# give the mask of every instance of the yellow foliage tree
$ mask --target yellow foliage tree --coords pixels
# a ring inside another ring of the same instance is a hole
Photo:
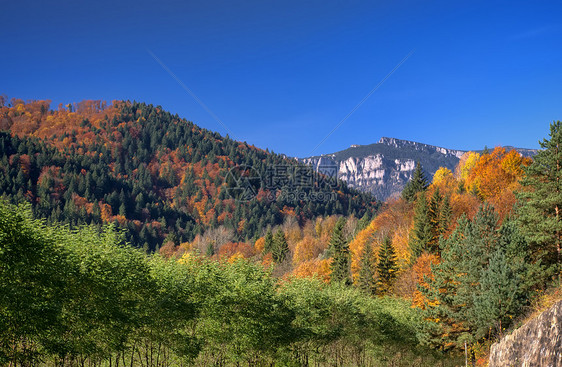
[[[263,252],[265,244],[265,239],[264,237],[260,237],[255,241],[254,246],[255,252],[259,254]]]
[[[294,269],[293,274],[298,277],[318,277],[325,282],[330,282],[330,274],[331,272],[330,267],[331,259],[314,259],[312,260],[302,262],[299,266]]]
[[[296,267],[302,262],[311,260],[317,258],[319,254],[323,251],[323,247],[318,240],[312,237],[307,236],[297,243],[294,252],[293,259],[293,263]]]
[[[456,181],[453,175],[452,171],[445,167],[440,167],[435,173],[433,177],[432,186],[439,187],[441,192],[443,193],[451,191],[455,187]]]
[[[466,180],[470,172],[477,162],[480,157],[480,153],[470,152],[466,152],[461,158],[457,166],[456,173],[457,178],[462,181]]]

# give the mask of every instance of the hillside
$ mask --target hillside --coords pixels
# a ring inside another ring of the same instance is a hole
[[[337,167],[338,178],[348,183],[349,186],[363,191],[372,193],[377,199],[383,201],[389,198],[398,196],[406,184],[412,177],[416,162],[420,162],[427,176],[431,178],[439,168],[444,167],[453,171],[466,151],[449,149],[405,140],[383,137],[377,143],[368,145],[353,145],[349,148],[335,153],[299,159],[319,170],[323,167],[332,166]],[[536,150],[506,147],[507,150],[515,149],[524,156],[531,156],[536,154]]]
[[[0,361],[33,361],[36,355],[51,358],[48,363],[78,365],[86,361],[115,360],[126,354],[129,361],[148,360],[145,365],[159,365],[159,357],[152,361],[153,345],[161,345],[170,366],[183,363],[179,358],[194,358],[198,365],[274,364],[363,366],[379,364],[432,366],[468,354],[473,363],[485,361],[491,343],[518,320],[541,296],[541,290],[553,286],[562,268],[559,171],[562,122],[552,122],[549,135],[533,159],[504,148],[466,153],[391,139],[381,140],[378,154],[388,154],[393,150],[459,160],[455,168],[440,167],[430,179],[417,169],[408,194],[387,201],[379,208],[371,195],[350,189],[340,180],[332,179],[334,164],[318,165],[326,175],[314,175],[312,167],[215,134],[150,105],[133,102],[86,102],[50,110],[47,101],[25,103],[14,99],[9,106],[2,106],[0,142],[0,187],[6,200],[0,198],[0,276],[7,281],[0,284],[0,313],[8,332],[0,350]],[[125,228],[130,242],[159,252],[150,256],[124,245],[124,238],[107,223]],[[366,161],[376,148],[354,147],[339,158],[353,161],[352,151]],[[403,155],[395,159],[408,171],[413,162]]]
[[[297,162],[201,128],[193,123],[164,111],[161,107],[134,102],[115,101],[110,104],[98,101],[86,101],[50,109],[50,101],[24,101],[13,98],[9,104],[0,106],[0,193],[8,197],[11,202],[30,202],[36,216],[48,218],[51,223],[59,221],[73,225],[84,223],[113,223],[127,230],[128,240],[153,251],[167,241],[176,244],[188,241],[209,229],[223,227],[231,232],[233,241],[260,237],[266,227],[281,224],[287,216],[292,216],[300,223],[318,216],[338,214],[360,217],[376,208],[377,203],[371,196],[347,187],[344,183],[317,175]]]

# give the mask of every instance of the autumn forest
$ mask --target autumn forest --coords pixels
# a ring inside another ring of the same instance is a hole
[[[559,212],[561,204],[562,123],[545,124],[545,137],[537,154],[532,159],[501,147],[464,154],[455,170],[441,168],[430,178],[419,163],[401,195],[382,202],[325,172],[318,173],[294,159],[204,129],[155,105],[128,101],[84,101],[52,108],[50,101],[28,101],[0,96],[0,366],[439,366],[464,365],[465,355],[473,365],[483,365],[491,343],[521,323],[546,294],[560,287],[562,228]]]

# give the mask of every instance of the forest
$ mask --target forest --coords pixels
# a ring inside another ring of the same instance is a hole
[[[141,103],[115,101],[111,104],[99,101],[85,101],[50,110],[50,101],[25,101],[3,97],[0,101],[0,193],[6,195],[12,203],[30,202],[35,216],[46,218],[49,223],[63,222],[71,225],[113,223],[126,230],[127,240],[151,252],[170,242],[176,245],[188,241],[210,229],[222,228],[232,231],[232,241],[251,241],[261,236],[264,228],[282,224],[287,213],[293,213],[299,223],[321,216],[337,215],[362,217],[374,213],[379,204],[372,196],[352,189],[334,179],[316,180],[307,186],[293,182],[297,172],[312,173],[311,169],[281,155],[268,152],[200,128],[194,124],[164,111],[160,108]],[[252,167],[263,178],[255,184],[255,199],[242,202],[236,196],[242,195],[227,185],[229,172],[240,166]],[[268,169],[283,168],[293,175],[274,185],[268,184]],[[302,194],[322,193],[324,197],[338,200],[301,200]]]
[[[531,159],[503,148],[465,153],[454,171],[444,168],[427,178],[420,163],[401,196],[382,203],[328,178],[307,190],[325,190],[336,195],[335,201],[282,200],[290,185],[272,189],[261,182],[254,199],[243,202],[228,195],[227,169],[245,164],[264,174],[270,166],[299,166],[296,161],[217,135],[153,106],[132,102],[87,101],[50,110],[47,101],[2,101],[0,120],[0,191],[3,196],[0,206],[0,330],[0,364],[62,366],[241,366],[454,366],[464,363],[465,352],[473,365],[484,365],[489,345],[522,322],[544,295],[560,286],[562,229],[559,214],[562,203],[560,176],[562,132],[560,121],[551,123],[548,137],[540,142],[542,149]]]

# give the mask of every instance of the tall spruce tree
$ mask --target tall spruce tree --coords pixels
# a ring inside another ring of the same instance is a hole
[[[341,282],[347,285],[351,285],[350,257],[349,246],[345,238],[343,231],[346,222],[344,218],[340,218],[335,225],[329,246],[333,257],[330,266],[331,274],[330,278],[332,282]]]
[[[420,256],[422,252],[427,250],[431,238],[431,234],[427,201],[425,193],[420,193],[416,202],[414,216],[414,226],[411,234],[409,243],[411,254],[412,263]]]
[[[357,222],[356,230],[355,233],[357,233],[364,229],[368,226],[372,219],[371,213],[367,211],[366,211],[362,218]]]
[[[427,246],[430,253],[439,254],[439,247],[438,243],[441,232],[440,228],[441,224],[441,214],[440,216],[441,209],[442,197],[440,193],[438,188],[434,191],[428,206],[428,217],[430,237]]]
[[[420,162],[418,161],[411,180],[407,183],[403,190],[401,195],[403,199],[409,202],[414,202],[418,193],[426,190],[429,185],[421,166]]]
[[[281,228],[279,228],[276,233],[273,239],[272,256],[275,263],[280,263],[284,261],[289,253],[289,249],[287,241],[283,232]]]
[[[562,255],[562,143],[562,124],[559,120],[550,124],[550,131],[549,138],[539,142],[542,149],[534,157],[532,164],[525,168],[525,175],[521,182],[523,189],[517,194],[521,204],[518,211],[520,224],[524,234],[533,249],[534,261],[545,266],[545,277],[557,275],[560,279]]]
[[[467,316],[474,330],[475,339],[479,340],[491,333],[502,335],[504,329],[509,326],[514,317],[521,314],[523,308],[528,302],[528,293],[525,286],[526,264],[517,257],[512,259],[503,248],[499,247],[490,257],[487,268],[483,271],[477,289],[472,295],[473,306],[469,311]]]
[[[270,230],[272,229],[268,229],[267,233],[266,233],[264,245],[264,251],[263,249],[264,254],[270,253],[272,251],[273,247],[274,240],[272,231]]]
[[[397,275],[398,270],[396,253],[389,236],[386,236],[379,250],[377,268],[378,275],[377,288],[377,293],[381,295],[388,294],[391,290]]]
[[[363,249],[360,259],[360,268],[357,287],[367,294],[371,295],[375,294],[376,290],[375,275],[375,268],[373,260],[373,252],[371,243],[368,240]]]
[[[498,216],[491,206],[483,205],[472,221],[465,216],[459,218],[456,228],[448,238],[440,241],[441,249],[441,262],[432,267],[432,278],[426,277],[428,287],[418,287],[427,300],[424,316],[436,322],[425,325],[422,338],[425,343],[444,350],[455,349],[462,349],[464,342],[473,344],[506,327],[519,314],[526,303],[529,286],[526,281],[529,271],[525,259],[528,252],[524,241],[514,225],[508,220],[498,229]]]
[[[443,199],[441,206],[439,218],[439,231],[440,235],[444,235],[446,233],[452,218],[452,209],[450,203],[450,196],[446,195]]]

